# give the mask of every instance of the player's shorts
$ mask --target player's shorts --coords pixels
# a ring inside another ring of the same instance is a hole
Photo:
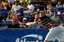
[[[50,41],[54,41],[56,39],[59,41],[64,41],[64,27],[60,25],[61,26],[54,27],[50,29],[48,30],[50,30],[45,39],[45,40]]]

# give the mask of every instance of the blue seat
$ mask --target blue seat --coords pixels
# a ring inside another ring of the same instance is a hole
[[[4,27],[9,25],[13,22],[4,20],[2,24],[2,27]]]
[[[58,11],[62,11],[63,9],[64,8],[60,7],[59,6]]]
[[[6,21],[5,21],[3,21],[2,26],[3,27],[9,26],[8,25]]]
[[[6,9],[1,9],[1,12],[6,13],[8,13],[8,10]]]
[[[2,16],[7,16],[8,14],[8,10],[6,9],[1,9]]]
[[[54,7],[54,9],[52,10],[57,11],[64,11],[64,8],[60,7]]]
[[[64,12],[64,7],[63,10]]]
[[[55,6],[53,10],[56,11],[59,9],[56,7]]]

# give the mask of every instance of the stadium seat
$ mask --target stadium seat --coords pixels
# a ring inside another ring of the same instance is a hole
[[[59,9],[56,7],[55,6],[53,10],[56,11]]]
[[[8,10],[6,9],[1,9],[2,16],[7,16],[8,14]]]
[[[12,23],[11,20],[4,20],[2,24],[2,28],[3,27],[7,26]]]
[[[57,8],[59,7],[54,7],[54,9],[52,10],[57,11],[64,11],[64,8],[61,7]]]

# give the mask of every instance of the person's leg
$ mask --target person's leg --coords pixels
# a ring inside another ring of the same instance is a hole
[[[58,35],[57,36],[57,40],[60,42],[64,42],[64,27],[62,26],[58,27],[60,28],[60,31]]]
[[[59,27],[55,27],[51,29],[50,30],[45,39],[44,42],[51,42],[55,40],[57,36],[58,33],[59,35],[60,29]]]

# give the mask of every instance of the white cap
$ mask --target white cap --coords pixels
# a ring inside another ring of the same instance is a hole
[[[28,20],[25,18],[23,18],[23,20]]]

